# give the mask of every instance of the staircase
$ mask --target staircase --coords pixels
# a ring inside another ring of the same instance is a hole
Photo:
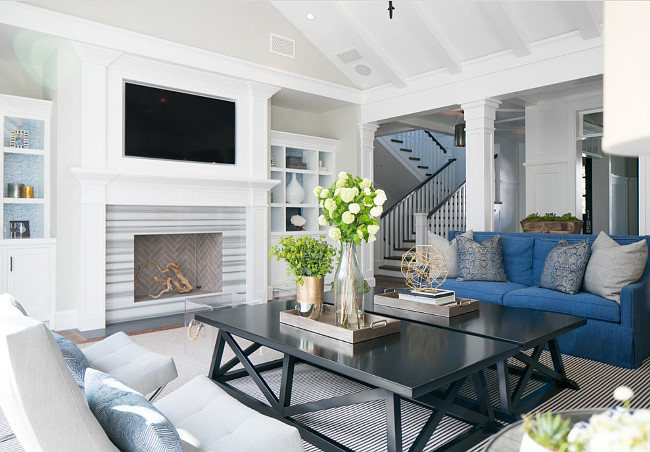
[[[415,130],[377,138],[376,139],[399,161],[421,182],[432,176],[436,169],[444,165],[448,158],[447,151],[440,142],[435,132],[431,132],[427,130]]]
[[[455,180],[455,158],[451,158],[428,177],[397,203],[384,212],[380,220],[380,230],[381,238],[379,259],[381,263],[375,273],[379,275],[401,277],[401,260],[404,252],[415,246],[415,222],[414,213],[421,212],[430,212],[431,224],[437,224],[439,230],[447,230],[454,225],[464,222],[464,181],[458,186]]]

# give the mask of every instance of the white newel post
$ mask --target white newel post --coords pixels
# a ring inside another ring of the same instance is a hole
[[[428,228],[427,219],[427,213],[414,213],[415,235],[416,241],[416,245],[426,245],[428,241],[428,237],[426,236]]]
[[[374,123],[359,124],[360,162],[360,177],[367,178],[374,182],[374,174],[373,169],[374,157],[373,157],[375,133],[379,126]],[[375,267],[374,257],[377,247],[381,245],[379,239],[373,243],[364,245],[360,247],[360,264],[364,278],[371,287],[375,285],[374,271]],[[381,238],[380,233],[376,237]],[[375,255],[379,256],[378,251]]]
[[[492,99],[483,99],[478,101],[463,103],[461,107],[464,111],[466,127],[466,228],[481,231],[492,231],[494,227],[494,213],[493,209],[494,197],[494,124],[495,117],[500,101]]]
[[[78,303],[78,329],[85,330],[104,328],[106,315],[105,302],[106,235],[105,228],[107,180],[98,175],[82,181],[81,198],[81,218],[80,233],[81,249],[80,278],[81,284]],[[102,170],[106,168],[107,118],[107,68],[121,53],[107,49],[80,43],[73,43],[81,65],[81,156],[82,168],[89,170]]]

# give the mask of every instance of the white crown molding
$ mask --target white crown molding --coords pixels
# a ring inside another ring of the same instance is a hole
[[[0,23],[36,31],[129,54],[141,55],[160,60],[262,83],[301,91],[352,103],[360,104],[362,97],[361,90],[281,70],[182,44],[111,26],[13,1],[0,1]]]

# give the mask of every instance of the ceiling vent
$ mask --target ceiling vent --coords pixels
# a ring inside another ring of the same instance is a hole
[[[352,49],[347,50],[342,52],[338,54],[337,55],[341,61],[345,64],[348,64],[361,59],[362,57],[360,53],[359,53],[357,49],[352,48]]]
[[[270,35],[270,50],[272,53],[296,59],[295,58],[295,40],[291,39],[272,33]]]

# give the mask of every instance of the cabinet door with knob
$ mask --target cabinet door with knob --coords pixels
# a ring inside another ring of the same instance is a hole
[[[54,257],[54,246],[44,246],[42,247],[8,247],[3,250],[3,256],[2,271],[4,275],[5,291],[13,295],[24,307],[30,317],[47,322],[52,320],[53,304],[54,275],[51,271],[54,267],[53,263]]]

